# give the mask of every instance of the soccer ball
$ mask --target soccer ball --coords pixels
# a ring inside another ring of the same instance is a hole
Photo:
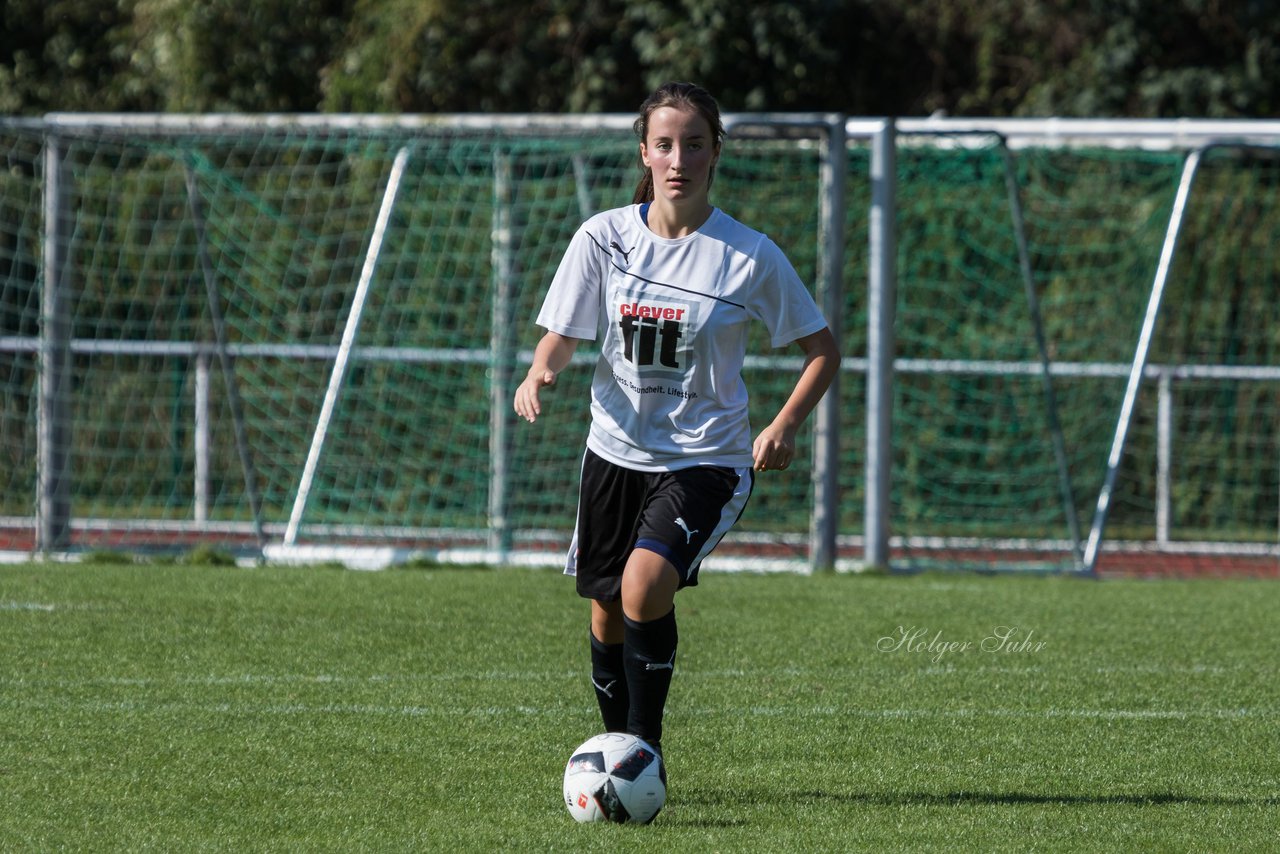
[[[639,737],[621,733],[605,733],[593,737],[574,750],[566,766],[563,783],[564,801],[571,815],[579,822],[649,823],[664,805],[666,794],[666,777],[661,758],[653,748]]]

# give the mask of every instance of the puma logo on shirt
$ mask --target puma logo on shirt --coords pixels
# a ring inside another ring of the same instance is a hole
[[[629,255],[631,251],[634,251],[635,247],[633,246],[631,250],[624,250],[619,243],[615,241],[611,241],[610,246],[623,256],[624,262],[629,264]]]

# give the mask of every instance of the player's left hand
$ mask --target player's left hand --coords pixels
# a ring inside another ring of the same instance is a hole
[[[770,425],[758,435],[753,445],[754,470],[758,471],[773,470],[783,470],[789,467],[793,459],[795,451],[795,437],[793,431]]]

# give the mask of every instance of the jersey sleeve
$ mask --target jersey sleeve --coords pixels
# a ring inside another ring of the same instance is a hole
[[[576,339],[595,340],[597,336],[599,316],[605,282],[604,254],[597,246],[585,224],[577,231],[563,257],[546,295],[535,323],[549,331]]]
[[[778,348],[825,328],[827,323],[815,301],[782,251],[767,237],[762,237],[756,259],[756,277],[749,307],[750,311],[765,324],[769,332],[771,347]]]

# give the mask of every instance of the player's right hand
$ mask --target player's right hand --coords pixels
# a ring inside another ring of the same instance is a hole
[[[526,378],[517,389],[514,398],[514,406],[515,412],[529,423],[533,423],[541,412],[539,393],[541,389],[556,384],[557,374],[549,369],[532,369]]]

